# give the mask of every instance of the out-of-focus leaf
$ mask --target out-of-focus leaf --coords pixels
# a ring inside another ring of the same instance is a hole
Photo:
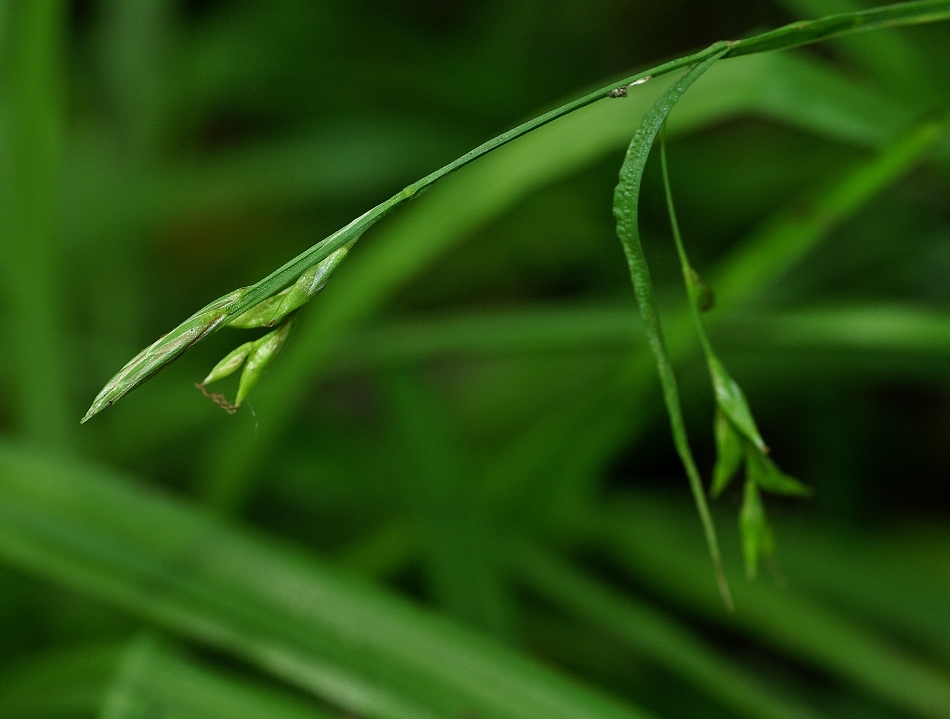
[[[0,554],[11,563],[94,595],[107,602],[203,643],[232,653],[345,709],[381,719],[424,719],[473,711],[497,719],[569,718],[628,719],[644,715],[543,668],[455,624],[414,607],[397,596],[340,575],[295,552],[246,535],[90,465],[51,460],[9,444],[0,444]]]
[[[658,663],[671,673],[681,676],[709,696],[740,714],[759,719],[804,719],[818,716],[801,704],[755,676],[753,672],[719,653],[688,628],[637,597],[616,591],[576,568],[533,546],[518,543],[510,556],[520,579],[547,598],[584,620],[600,627],[611,636],[617,636],[643,652],[649,661]]]
[[[23,659],[8,668],[0,678],[0,708],[5,719],[89,719],[98,708],[120,661],[123,644],[98,644],[50,651]]]
[[[717,52],[697,63],[666,91],[644,117],[631,142],[619,173],[619,181],[614,194],[613,213],[617,220],[617,234],[623,246],[648,345],[654,357],[676,449],[684,468],[703,528],[716,577],[725,606],[732,607],[729,592],[721,564],[715,530],[706,503],[705,494],[689,443],[672,362],[661,327],[648,263],[640,240],[639,199],[643,173],[654,141],[674,105],[692,84],[726,53],[727,49],[722,47]]]
[[[847,617],[838,609],[797,587],[794,576],[789,578],[789,587],[776,587],[767,582],[732,582],[737,610],[734,614],[723,613],[718,597],[702,576],[705,556],[695,531],[690,533],[691,513],[650,495],[637,495],[633,501],[616,503],[587,527],[589,536],[656,591],[678,605],[784,653],[819,670],[914,715],[934,719],[950,714],[950,682],[940,668],[910,653],[871,626]],[[726,535],[724,545],[730,558],[741,562],[739,548],[730,546]]]
[[[135,641],[127,648],[118,664],[116,675],[101,701],[99,719],[327,719],[334,715],[315,705],[309,705],[298,699],[244,677],[230,676],[222,672],[208,668],[175,652],[153,637],[146,636]]]
[[[394,461],[393,475],[400,476],[408,494],[408,503],[416,519],[426,559],[427,577],[437,600],[455,618],[504,640],[511,639],[514,610],[497,535],[478,503],[474,483],[474,475],[452,436],[450,418],[430,389],[407,372],[391,372],[385,381],[385,389],[394,419],[396,439],[406,458]]]

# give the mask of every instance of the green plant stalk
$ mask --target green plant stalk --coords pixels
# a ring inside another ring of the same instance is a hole
[[[704,61],[712,56],[733,57],[758,52],[785,49],[850,33],[878,28],[938,21],[950,18],[950,0],[924,0],[884,7],[862,12],[837,15],[809,22],[797,22],[766,33],[742,40],[716,43],[696,53],[667,62],[585,95],[518,126],[481,145],[440,169],[410,185],[393,197],[368,211],[245,290],[227,304],[224,323],[292,284],[304,272],[344,245],[352,242],[378,221],[404,203],[420,194],[441,179],[498,148],[550,122],[605,98],[622,96],[628,86]],[[87,420],[145,381],[153,372],[141,376],[126,369],[120,370],[121,381],[111,380],[96,399],[83,419]],[[187,349],[190,344],[176,347],[164,357],[162,367]],[[222,322],[216,322],[201,334],[201,338],[220,328]],[[158,354],[160,340],[149,349]],[[201,309],[192,319],[203,314]],[[219,300],[212,304],[220,308]]]
[[[690,85],[727,52],[729,46],[723,43],[717,52],[695,65],[661,97],[644,118],[631,143],[620,171],[620,181],[615,192],[614,213],[617,218],[617,231],[624,248],[648,344],[654,356],[673,436],[674,444],[686,472],[693,497],[701,520],[720,591],[726,608],[731,611],[733,606],[725,576],[713,522],[707,505],[701,478],[690,448],[671,358],[667,350],[658,316],[648,265],[640,241],[638,223],[638,202],[642,176],[653,142],[671,109]]]
[[[712,293],[689,262],[682,239],[672,195],[666,158],[665,136],[661,136],[661,171],[668,213],[675,244],[687,293],[687,302],[692,321],[708,366],[716,397],[717,407],[733,424],[736,430],[763,453],[769,452],[756,425],[744,394],[739,386],[732,378],[714,351],[706,333],[700,312],[713,306]]]
[[[700,346],[707,360],[716,356],[706,333],[700,314],[700,309],[696,300],[694,288],[697,276],[689,261],[682,238],[673,200],[668,168],[665,125],[660,136],[660,147],[661,173],[668,215],[675,246],[679,260],[684,283],[687,290],[687,300],[688,310],[693,323]]]

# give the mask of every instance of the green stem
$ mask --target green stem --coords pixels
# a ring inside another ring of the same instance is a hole
[[[667,159],[665,128],[665,123],[660,136],[661,171],[665,197],[674,241],[680,263],[687,294],[689,310],[699,339],[702,350],[707,359],[715,355],[700,316],[700,311],[693,293],[693,285],[695,279],[690,272],[695,272],[689,262],[682,239],[674,204],[669,177]]]
[[[399,193],[367,212],[255,284],[239,304],[242,311],[289,285],[299,275],[355,236],[359,235],[397,207],[421,193],[441,179],[500,147],[557,119],[605,98],[613,97],[616,90],[701,62],[720,52],[723,44],[719,42],[697,52],[637,73],[614,84],[600,88],[526,122],[486,142],[450,163],[408,186]],[[728,49],[722,57],[726,58],[762,52],[786,49],[860,31],[911,24],[918,24],[950,19],[950,0],[924,0],[887,6],[866,11],[831,16],[812,21],[800,21],[745,39],[726,43]]]
[[[695,65],[661,97],[644,118],[632,141],[620,172],[620,181],[615,192],[614,213],[617,218],[617,233],[623,244],[648,343],[653,354],[668,414],[675,447],[684,467],[700,519],[724,604],[731,612],[733,605],[724,572],[714,525],[706,501],[701,478],[690,447],[671,358],[667,349],[659,319],[648,265],[640,240],[638,224],[638,200],[643,171],[653,143],[664,121],[674,105],[691,84],[728,51],[728,44],[722,43],[712,55]]]

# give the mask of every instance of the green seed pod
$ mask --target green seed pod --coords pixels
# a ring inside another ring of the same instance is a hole
[[[230,353],[218,363],[214,367],[200,385],[204,386],[224,378],[236,371],[242,365],[254,346],[255,342],[248,342],[241,345]]]
[[[301,276],[283,297],[278,310],[278,317],[283,317],[300,307],[323,289],[332,273],[348,253],[350,245],[344,245],[329,255],[317,265],[305,272]]]
[[[271,326],[279,319],[279,307],[284,297],[291,290],[288,288],[260,302],[228,322],[226,326],[242,329],[248,329]]]
[[[243,329],[262,327],[274,327],[292,312],[307,302],[323,289],[330,275],[347,254],[350,245],[345,245],[329,255],[322,261],[302,274],[292,286],[264,300],[228,322],[228,326]]]
[[[275,330],[265,335],[253,343],[246,358],[240,379],[238,390],[234,406],[239,407],[248,394],[260,379],[265,371],[273,361],[286,341],[295,320],[291,318]]]
[[[771,537],[771,531],[766,518],[757,483],[750,476],[745,483],[745,489],[739,519],[740,532],[742,539],[743,556],[747,578],[751,580],[756,577],[760,557],[771,555],[773,543]]]
[[[771,459],[756,448],[748,446],[746,453],[746,466],[747,474],[762,490],[777,494],[791,496],[811,496],[812,489],[795,478],[783,472]]]
[[[711,492],[712,497],[718,497],[727,486],[740,467],[744,457],[742,437],[722,410],[716,407],[714,423],[714,431],[716,446],[716,460],[713,472],[713,478]]]

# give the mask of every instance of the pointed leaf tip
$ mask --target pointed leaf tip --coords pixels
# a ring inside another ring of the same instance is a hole
[[[751,477],[746,478],[743,501],[740,511],[739,521],[744,561],[747,578],[751,580],[756,578],[760,558],[770,554],[772,546],[771,531],[768,525],[757,482]]]
[[[744,450],[742,437],[722,410],[718,407],[715,412],[714,431],[716,447],[716,460],[713,472],[713,479],[710,493],[713,498],[718,497],[729,484],[739,469],[744,458]]]
[[[810,487],[799,480],[783,472],[770,457],[760,452],[757,448],[749,447],[746,454],[747,470],[749,477],[754,480],[762,490],[781,495],[808,497],[814,492]]]
[[[237,394],[234,404],[236,408],[240,406],[251,390],[258,382],[284,345],[294,323],[292,317],[276,329],[254,342],[247,356],[241,375]]]
[[[767,454],[768,448],[760,434],[744,394],[739,386],[728,372],[723,364],[714,356],[709,356],[708,364],[714,388],[716,404],[729,419],[739,432],[762,452]]]

